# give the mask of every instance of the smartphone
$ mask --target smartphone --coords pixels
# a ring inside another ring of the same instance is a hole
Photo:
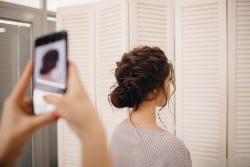
[[[67,41],[67,31],[62,31],[40,37],[35,40],[34,59],[33,81],[32,79],[33,87],[32,91],[33,99],[33,113],[37,115],[47,113],[53,111],[56,107],[53,105],[48,103],[44,100],[44,96],[52,94],[53,95],[61,96],[65,93],[66,89],[67,75],[68,68],[67,61],[68,57]]]

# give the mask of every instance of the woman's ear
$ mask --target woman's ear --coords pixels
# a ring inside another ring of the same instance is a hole
[[[158,95],[155,100],[156,104],[156,106],[162,107],[163,105],[164,107],[168,100],[168,94],[165,89],[164,87],[164,89],[160,89],[158,93]]]
[[[153,93],[153,98],[155,99],[159,98],[160,95],[161,97],[161,89],[156,89],[156,88],[152,91]]]
[[[155,100],[157,97],[159,93],[157,89],[154,89],[148,93],[146,97],[146,99],[151,100]]]
[[[154,100],[155,100],[155,104],[157,107],[161,107],[162,103],[162,98],[160,94],[157,96],[156,97]]]

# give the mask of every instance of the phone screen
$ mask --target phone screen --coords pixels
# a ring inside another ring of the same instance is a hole
[[[66,90],[67,74],[67,33],[64,31],[52,34],[38,38],[35,42],[34,66],[33,77],[33,112],[38,115],[53,111],[55,107],[51,104],[45,102],[44,97],[46,95],[54,94],[52,95],[62,96]]]

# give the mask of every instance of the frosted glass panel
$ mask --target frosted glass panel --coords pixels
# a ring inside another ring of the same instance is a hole
[[[2,108],[3,102],[4,100],[9,94],[19,79],[22,72],[26,64],[30,57],[31,53],[31,25],[26,23],[15,22],[11,22],[4,20],[0,20],[0,54],[1,52],[0,61],[0,108]],[[16,164],[16,167],[27,167],[32,166],[32,141],[30,140],[27,147],[26,151],[18,161]],[[29,96],[31,91],[30,90],[27,93]]]
[[[47,9],[50,11],[56,11],[58,7],[62,7],[75,5],[82,4],[84,4],[96,2],[101,0],[69,0],[71,1],[67,0],[48,0],[47,3],[48,3],[47,5]]]
[[[40,8],[40,0],[0,0],[0,1],[7,2],[20,5],[31,7],[36,8]]]

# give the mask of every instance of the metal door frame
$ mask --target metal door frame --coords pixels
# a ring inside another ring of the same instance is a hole
[[[0,19],[3,19],[24,22],[32,24],[31,29],[31,40],[33,44],[34,39],[37,37],[47,32],[47,16],[54,16],[55,18],[55,12],[51,12],[47,11],[46,4],[47,4],[47,0],[40,0],[41,8],[35,8],[23,6],[5,2],[0,1]],[[32,138],[32,166],[35,167],[49,167],[49,130],[48,126],[41,128],[35,132]],[[34,51],[33,47],[34,45],[32,44],[32,55],[30,55],[30,58],[32,58]]]

